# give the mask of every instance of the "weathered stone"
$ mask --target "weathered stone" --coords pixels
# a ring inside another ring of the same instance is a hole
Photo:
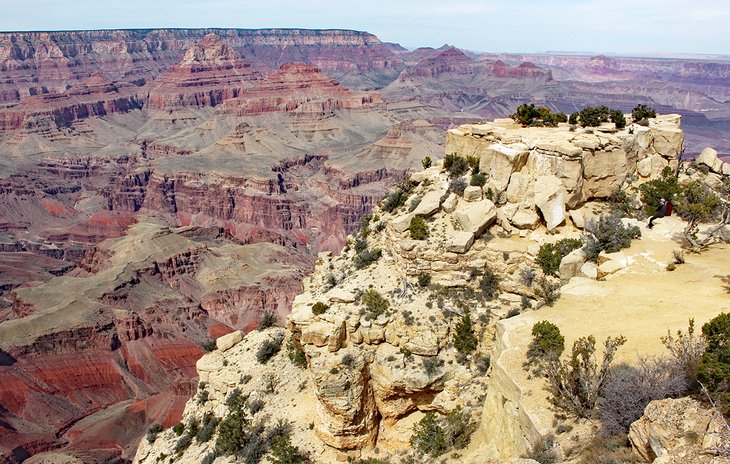
[[[507,188],[510,177],[512,173],[518,171],[523,167],[527,160],[529,153],[527,145],[521,143],[517,144],[506,145],[496,143],[489,145],[480,158],[480,172],[485,173],[487,177],[488,184],[492,186],[496,195],[502,192]]]
[[[551,137],[549,136],[545,138],[538,140],[535,145],[538,150],[553,152],[562,156],[571,157],[579,157],[583,152],[581,148],[574,145],[567,140],[559,136],[555,136]]]
[[[586,198],[606,198],[612,194],[625,180],[627,173],[627,156],[625,151],[620,148],[616,148],[610,151],[603,151],[591,153],[586,153],[583,158],[583,176],[585,180],[583,187],[583,193]]]
[[[595,263],[591,261],[587,261],[581,266],[580,273],[581,276],[592,279],[597,279],[598,275],[598,267]]]
[[[561,281],[566,282],[572,278],[581,274],[581,268],[587,262],[587,258],[581,247],[571,252],[562,259],[559,266],[559,273]]]
[[[619,261],[608,261],[599,265],[597,269],[597,279],[602,279],[609,275],[619,271],[620,270],[625,268],[626,266],[623,262]]]
[[[534,203],[534,192],[532,188],[532,184],[534,180],[530,175],[519,172],[516,172],[511,175],[506,194],[508,203],[530,205],[531,207]]]
[[[565,190],[561,181],[555,175],[550,176],[542,176],[538,177],[534,187],[535,197],[535,202],[545,220],[548,230],[552,230],[565,221]]]
[[[437,355],[439,350],[438,343],[438,338],[436,334],[429,330],[421,330],[410,335],[403,345],[405,349],[410,350],[412,353],[425,356],[433,356]]]
[[[403,240],[399,243],[399,247],[404,251],[412,251],[418,243],[417,241],[408,239],[410,240]]]
[[[329,351],[333,352],[339,350],[346,334],[346,327],[343,319],[338,318],[332,322],[326,321],[316,321],[302,328],[300,340],[301,344],[311,344],[318,347],[327,346]]]
[[[455,233],[453,237],[447,246],[447,251],[455,253],[466,253],[472,245],[474,241],[474,232],[469,232],[464,231]]]
[[[647,157],[637,162],[636,167],[638,174],[642,177],[647,177],[651,176],[652,172],[652,157]]]
[[[425,194],[416,208],[413,212],[414,215],[427,217],[433,214],[439,210],[441,193],[439,190],[435,190],[429,192]]]
[[[702,407],[695,399],[686,398],[658,400],[652,401],[646,406],[643,417],[631,424],[628,437],[634,451],[646,462],[651,462],[658,457],[669,453],[676,448],[696,446],[697,437],[703,437],[710,423],[712,413]]]
[[[361,351],[352,349],[349,353],[351,360],[347,367],[343,369],[342,360],[344,355],[337,353],[325,353],[310,360],[310,370],[317,398],[316,409],[315,434],[328,445],[340,449],[355,449],[374,444],[377,433],[377,413],[372,390],[368,381],[366,363]]]
[[[531,208],[519,208],[515,213],[510,220],[511,224],[520,229],[535,229],[540,223],[540,218],[538,214]]]
[[[482,196],[482,191],[481,187],[475,186],[468,186],[465,190],[463,196],[465,200],[471,202],[481,200]]]
[[[723,176],[730,176],[730,163],[727,163],[723,162],[721,171],[722,171]]]
[[[243,340],[243,334],[239,329],[226,335],[220,337],[216,339],[216,346],[218,350],[222,352],[226,351]]]
[[[458,198],[457,194],[451,193],[443,203],[442,206],[443,210],[447,213],[450,213],[454,211],[457,206],[458,202]]]
[[[328,300],[333,303],[351,303],[355,301],[355,295],[351,292],[344,289],[340,287],[335,287],[326,293],[325,295]]]
[[[407,213],[409,214],[404,214],[395,218],[391,221],[391,225],[395,231],[401,233],[407,230],[409,227],[411,219],[416,215],[412,213]]]
[[[464,231],[472,232],[477,236],[481,235],[489,226],[495,222],[496,218],[496,206],[490,200],[484,199],[484,200],[467,204],[463,206],[460,205],[458,209],[454,212],[454,216]]]

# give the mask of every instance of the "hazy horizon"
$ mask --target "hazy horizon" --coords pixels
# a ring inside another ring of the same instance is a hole
[[[407,48],[427,46],[437,48],[447,43],[471,51],[499,53],[542,53],[553,51],[632,55],[730,55],[730,3],[723,0],[696,0],[691,4],[678,0],[612,0],[609,5],[602,0],[523,0],[518,3],[495,0],[443,2],[431,0],[389,2],[385,0],[346,3],[330,0],[295,2],[288,0],[271,0],[264,2],[217,0],[202,2],[195,0],[130,0],[111,5],[93,0],[27,0],[6,2],[0,22],[2,32],[115,29],[212,28],[258,29],[273,28],[340,29],[367,31],[385,42],[397,43]]]

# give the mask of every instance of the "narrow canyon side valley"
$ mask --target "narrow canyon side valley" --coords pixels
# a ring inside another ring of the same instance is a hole
[[[297,29],[138,29],[0,33],[0,464],[152,463],[447,462],[591,462],[730,463],[730,433],[718,410],[730,411],[730,361],[725,353],[710,370],[724,375],[704,398],[696,383],[645,399],[646,412],[619,426],[624,442],[597,446],[607,421],[563,412],[544,386],[558,360],[535,348],[536,328],[546,320],[560,328],[566,348],[592,334],[597,340],[625,336],[613,364],[645,366],[674,342],[714,343],[677,335],[693,318],[697,336],[730,307],[730,60],[477,52],[452,47],[407,49],[363,31]],[[674,203],[675,214],[658,202],[664,194]],[[608,410],[602,382],[598,412]],[[650,228],[647,222],[657,207],[662,214]]]

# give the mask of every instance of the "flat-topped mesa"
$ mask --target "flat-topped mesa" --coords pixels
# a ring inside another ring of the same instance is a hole
[[[153,109],[166,110],[179,109],[183,107],[197,107],[216,106],[225,100],[237,97],[244,89],[253,86],[252,82],[263,78],[260,73],[254,71],[249,63],[243,61],[230,44],[221,40],[214,34],[208,34],[205,38],[188,49],[180,63],[171,67],[155,80],[150,91],[148,106]]]
[[[222,106],[222,111],[226,114],[245,116],[274,112],[291,112],[320,115],[336,110],[361,108],[380,101],[379,94],[353,92],[342,86],[334,79],[323,73],[319,68],[300,63],[282,65],[279,71],[268,77],[253,88],[243,93],[240,97],[226,101]]]
[[[565,220],[567,211],[577,209],[591,199],[605,199],[622,186],[627,178],[635,177],[642,181],[659,176],[666,165],[676,169],[684,138],[680,126],[680,115],[661,115],[649,121],[649,126],[633,124],[617,131],[612,123],[594,129],[586,128],[571,129],[566,123],[555,128],[541,127],[524,128],[510,119],[499,119],[489,123],[465,125],[447,132],[446,153],[479,158],[480,171],[486,176],[485,191],[491,190],[496,202],[514,226],[521,229],[536,227],[539,222],[537,212],[542,215],[549,229],[553,229]]]

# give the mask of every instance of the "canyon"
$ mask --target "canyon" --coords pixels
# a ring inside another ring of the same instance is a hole
[[[448,46],[409,51],[364,32],[341,30],[158,29],[101,31],[0,33],[0,386],[0,462],[20,463],[39,453],[62,451],[85,462],[98,462],[113,456],[131,460],[143,430],[155,421],[168,427],[179,420],[186,400],[195,392],[195,363],[207,341],[230,332],[253,330],[264,313],[272,312],[282,324],[320,252],[339,253],[389,188],[408,178],[423,158],[442,159],[447,141],[446,130],[460,124],[507,116],[521,103],[533,102],[571,113],[585,105],[604,104],[629,112],[637,102],[682,115],[688,154],[713,145],[721,156],[730,152],[727,65],[719,62],[474,54]],[[570,191],[593,196],[582,184]],[[524,208],[511,213],[524,218]]]

